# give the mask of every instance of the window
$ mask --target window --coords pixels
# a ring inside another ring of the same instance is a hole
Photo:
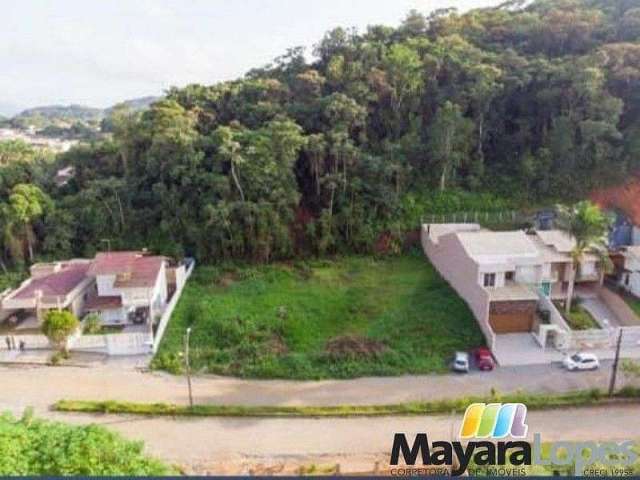
[[[513,281],[515,278],[515,272],[511,271],[505,273],[505,277],[506,281]]]
[[[484,286],[487,287],[494,287],[495,285],[496,278],[496,274],[494,273],[488,273],[484,275]]]

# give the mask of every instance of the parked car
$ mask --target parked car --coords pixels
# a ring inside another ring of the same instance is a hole
[[[495,362],[491,352],[488,348],[484,347],[477,347],[473,352],[473,357],[475,365],[479,370],[486,371],[492,371],[495,367]]]
[[[452,370],[456,372],[463,373],[468,373],[469,369],[469,354],[465,352],[456,352],[452,364]]]
[[[596,355],[589,353],[578,352],[572,355],[568,355],[564,358],[563,362],[563,366],[570,371],[583,370],[595,370],[599,368],[599,361]]]

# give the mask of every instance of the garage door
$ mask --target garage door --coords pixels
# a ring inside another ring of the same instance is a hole
[[[532,328],[534,317],[534,313],[522,312],[515,313],[505,313],[501,314],[495,313],[491,314],[489,320],[491,327],[496,334],[507,333],[529,332]]]

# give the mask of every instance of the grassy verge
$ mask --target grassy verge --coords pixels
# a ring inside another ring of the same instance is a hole
[[[565,312],[564,308],[560,302],[554,302],[569,326],[573,330],[579,330],[600,329],[601,327],[593,317],[586,309],[576,302],[577,303],[572,304],[569,314]]]
[[[465,397],[457,399],[382,405],[304,406],[250,406],[228,405],[194,405],[193,409],[188,406],[162,403],[138,403],[111,401],[96,401],[62,400],[53,405],[55,411],[69,412],[123,414],[158,416],[201,416],[234,417],[339,417],[440,414],[454,412],[464,412],[469,404],[479,402],[524,403],[530,410],[535,410],[565,407],[590,406],[608,403],[612,400],[605,396],[600,390],[594,389],[559,394],[539,395],[518,393],[507,395],[495,395],[487,397]],[[626,388],[616,394],[615,399],[640,400],[640,389]]]
[[[640,299],[633,296],[627,293],[622,293],[622,297],[630,308],[631,308],[638,317],[640,317]]]
[[[257,266],[232,265],[197,268],[186,287],[161,343],[159,352],[153,362],[153,367],[175,373],[181,372],[184,331],[191,326],[191,364],[196,371],[244,377],[309,379],[342,378],[444,372],[454,352],[482,345],[484,340],[471,311],[464,302],[438,274],[421,253],[394,258],[348,257]]]

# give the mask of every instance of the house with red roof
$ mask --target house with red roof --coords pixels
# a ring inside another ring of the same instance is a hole
[[[88,292],[94,284],[94,279],[87,274],[91,264],[91,260],[79,259],[72,260],[47,263],[38,263],[31,266],[30,271],[31,276],[16,289],[4,297],[1,305],[5,318],[16,320],[15,315],[27,320],[26,325],[37,327],[42,319],[45,312],[52,309],[67,309],[79,317],[83,314]]]
[[[88,298],[84,307],[87,312],[98,313],[104,325],[148,324],[161,314],[165,307],[168,299],[167,268],[168,258],[161,256],[152,256],[140,251],[99,252],[88,269],[88,275],[95,279],[95,289]]]
[[[149,324],[161,315],[167,303],[171,287],[168,283],[172,270],[167,268],[168,261],[166,257],[149,255],[144,251],[99,252],[93,260],[79,259],[49,263],[34,264],[30,269],[31,277],[1,300],[2,317],[23,328],[38,329],[46,311],[53,309],[66,309],[82,319],[87,313],[97,313],[103,325],[138,325]]]

